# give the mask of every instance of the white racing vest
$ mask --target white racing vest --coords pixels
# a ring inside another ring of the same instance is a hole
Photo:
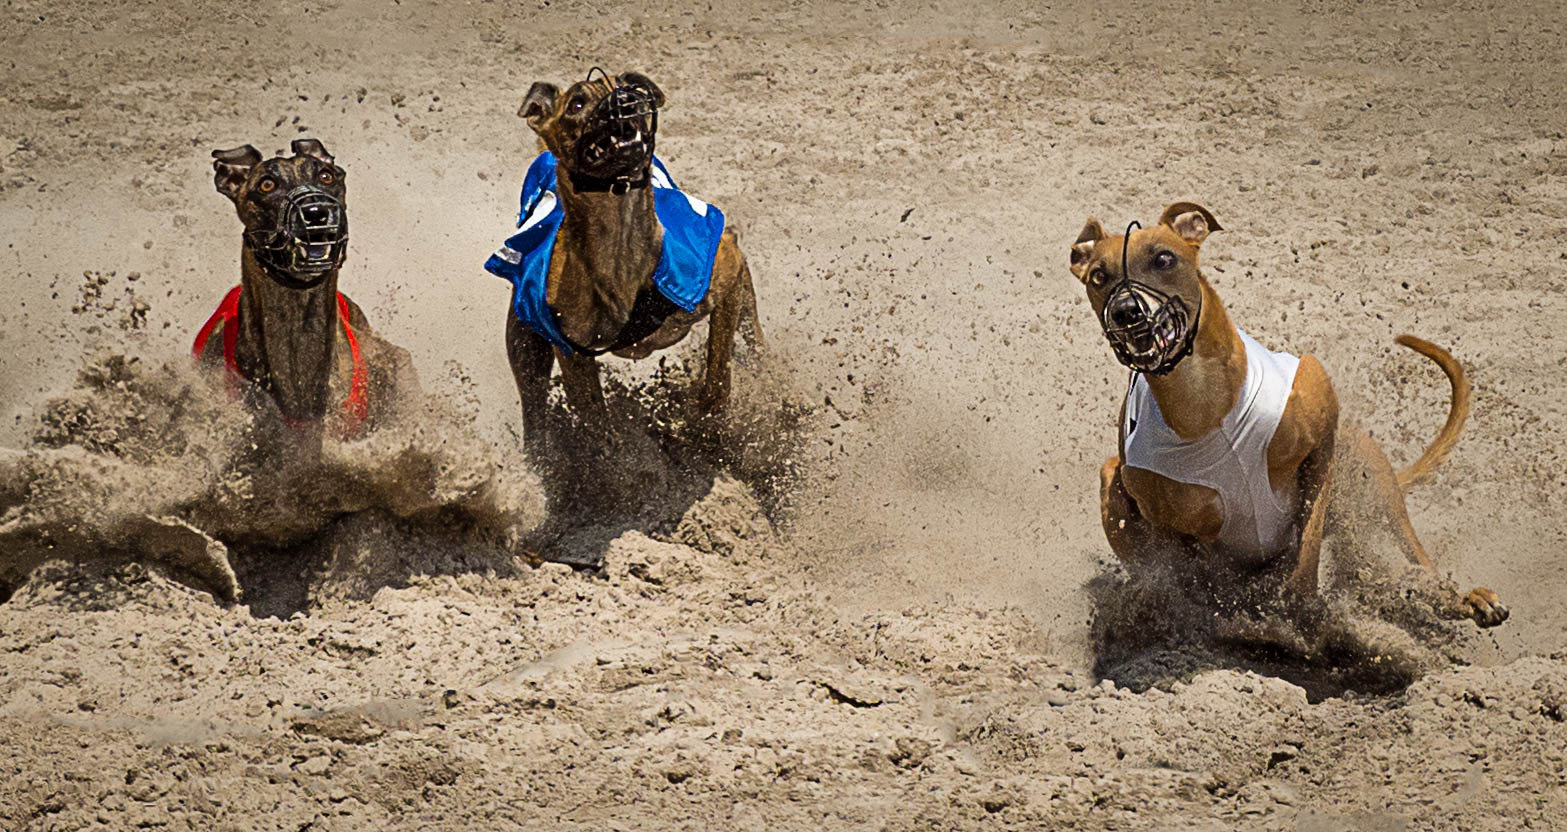
[[[1218,428],[1191,442],[1183,441],[1165,422],[1149,385],[1142,374],[1134,374],[1125,399],[1124,463],[1184,483],[1208,487],[1218,492],[1222,502],[1223,524],[1216,545],[1237,554],[1261,558],[1278,552],[1288,541],[1295,519],[1292,510],[1296,493],[1292,484],[1283,495],[1274,492],[1268,478],[1267,449],[1288,402],[1299,360],[1295,355],[1267,350],[1246,333],[1237,329],[1245,347],[1247,371],[1237,402]]]

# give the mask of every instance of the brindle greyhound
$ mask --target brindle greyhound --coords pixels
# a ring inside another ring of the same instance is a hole
[[[568,348],[561,348],[515,315],[509,313],[505,340],[522,404],[526,442],[536,447],[545,439],[548,381],[553,363],[558,360],[569,405],[600,442],[612,440],[595,356],[606,352],[636,360],[682,341],[696,322],[709,317],[704,384],[698,406],[705,417],[724,410],[730,394],[730,363],[735,332],[743,319],[749,319],[747,342],[756,351],[765,348],[750,271],[732,229],[723,230],[713,261],[710,285],[704,297],[690,310],[677,307],[655,291],[654,277],[666,234],[655,211],[652,167],[656,112],[666,101],[663,92],[645,75],[628,73],[574,83],[563,92],[551,83],[533,83],[518,111],[557,161],[557,196],[563,212],[548,266],[546,306]]]
[[[374,335],[362,310],[336,290],[347,247],[346,175],[319,141],[308,138],[292,141],[293,156],[266,159],[251,145],[213,152],[216,189],[232,201],[244,226],[240,285],[232,289],[197,337],[193,350],[204,366],[224,367],[272,399],[285,422],[296,429],[295,446],[319,449],[323,422],[341,435],[352,435],[389,409],[395,388],[411,389],[417,384],[407,352]]]

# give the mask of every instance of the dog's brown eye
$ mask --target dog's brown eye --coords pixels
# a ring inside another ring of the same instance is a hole
[[[324,184],[330,184],[334,182],[336,178],[333,172],[329,170],[323,170],[318,177],[319,181]]]
[[[1089,276],[1091,284],[1095,286],[1101,285],[1107,277],[1106,271],[1101,268],[1096,268],[1091,271]]]
[[[273,179],[269,177],[261,180],[258,184],[258,189],[264,193],[268,193],[272,191],[277,187],[277,182]]]
[[[572,99],[568,105],[568,112],[574,114],[581,111],[585,106],[585,99],[581,95]]]
[[[1162,270],[1168,269],[1174,265],[1175,261],[1174,255],[1168,252],[1159,252],[1153,257],[1152,264],[1155,269]]]

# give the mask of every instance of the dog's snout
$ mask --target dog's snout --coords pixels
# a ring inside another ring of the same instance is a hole
[[[332,217],[332,213],[329,206],[322,204],[308,204],[302,207],[303,218],[309,223],[314,224],[321,224],[331,221]]]
[[[1142,321],[1144,316],[1144,309],[1137,299],[1129,293],[1122,293],[1111,299],[1107,313],[1107,318],[1112,325],[1124,328],[1130,328]]]

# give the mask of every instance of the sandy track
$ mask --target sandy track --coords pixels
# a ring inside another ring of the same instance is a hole
[[[705,5],[330,3],[303,7],[12,2],[1,11],[0,250],[0,441],[21,447],[45,398],[65,390],[89,345],[117,331],[135,296],[148,308],[131,339],[143,353],[175,357],[236,274],[237,225],[211,185],[207,151],[251,141],[267,152],[302,134],[321,137],[349,170],[355,241],[343,283],[387,337],[411,350],[428,387],[472,404],[499,460],[513,457],[519,418],[500,339],[506,289],[478,266],[505,233],[532,142],[512,112],[528,82],[571,78],[593,63],[646,70],[671,94],[659,147],[678,179],[740,222],[787,389],[742,389],[749,401],[800,401],[814,412],[787,518],[789,535],[738,559],[629,535],[613,545],[609,578],[542,573],[430,579],[354,602],[326,594],[303,620],[256,619],[138,574],[36,582],[0,609],[6,746],[17,749],[0,807],[21,828],[128,827],[142,819],[296,829],[320,813],[320,829],[526,817],[534,825],[869,827],[1077,824],[1085,828],[1545,828],[1562,827],[1560,689],[1565,618],[1555,590],[1564,563],[1559,327],[1567,236],[1567,140],[1562,135],[1565,37],[1549,3],[1307,3],[1285,12],[1242,3],[1129,6],[749,4],[716,14]],[[1504,595],[1514,619],[1462,651],[1484,666],[1422,680],[1403,698],[1303,706],[1283,684],[1226,673],[1203,676],[1179,693],[1137,697],[1080,683],[1091,661],[1083,584],[1102,568],[1093,489],[1122,382],[1064,265],[1066,246],[1090,212],[1115,225],[1188,197],[1210,206],[1227,229],[1207,246],[1205,268],[1238,321],[1267,344],[1320,355],[1345,400],[1399,458],[1409,459],[1440,425],[1447,393],[1437,373],[1391,344],[1405,330],[1444,343],[1471,369],[1477,396],[1470,430],[1439,477],[1410,495],[1414,521],[1443,568]],[[653,584],[624,564],[655,555],[674,573]],[[507,677],[572,644],[581,647],[539,676]],[[113,276],[83,297],[84,270]]]
[[[1567,657],[1533,658],[1496,669],[1442,673],[1418,682],[1401,698],[1307,704],[1300,688],[1272,679],[1222,670],[1143,696],[1101,685],[1045,656],[1036,626],[1022,612],[913,604],[897,613],[839,616],[816,589],[765,579],[777,550],[754,538],[722,556],[629,533],[609,547],[606,580],[587,580],[553,564],[516,579],[472,575],[418,580],[406,590],[383,590],[367,603],[322,605],[305,618],[258,620],[133,569],[96,581],[46,583],[7,604],[0,646],[7,658],[1,725],[13,754],[0,799],[18,828],[211,828],[228,829],[493,828],[955,828],[1228,829],[1561,828]]]

